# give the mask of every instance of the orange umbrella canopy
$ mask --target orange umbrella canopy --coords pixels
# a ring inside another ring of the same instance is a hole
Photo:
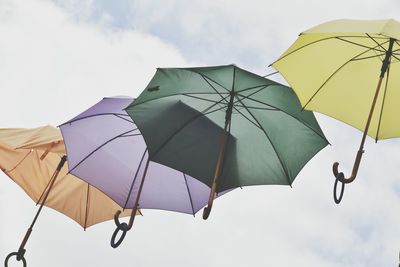
[[[32,129],[0,129],[0,167],[2,171],[16,183],[37,203],[42,203],[44,193],[62,157],[66,154],[64,144],[61,133],[58,129],[51,126],[46,126]],[[93,225],[113,218],[116,211],[122,208],[111,199],[96,188],[73,175],[69,174],[66,163],[61,170],[54,184],[44,205],[60,212],[71,218],[85,228],[89,227]],[[131,210],[126,210],[120,215],[127,216],[130,214]]]

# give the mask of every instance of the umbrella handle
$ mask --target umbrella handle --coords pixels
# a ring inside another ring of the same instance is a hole
[[[207,220],[210,214],[212,207],[212,203],[211,206],[208,206],[203,209],[203,213],[202,216],[204,220]]]
[[[334,163],[332,168],[334,176],[335,176],[334,193],[334,200],[337,205],[341,202],[343,196],[345,184],[348,184],[353,182],[357,176],[358,171],[362,156],[364,152],[365,151],[361,148],[359,149],[357,153],[355,161],[353,167],[352,172],[350,177],[345,178],[344,173],[338,171],[339,163],[337,162]],[[338,182],[342,182],[341,191],[339,197],[337,197],[337,186]],[[363,142],[361,146],[362,147],[363,146]]]
[[[333,194],[335,203],[338,204],[340,203],[343,197],[345,187],[345,183],[343,182],[342,181],[344,177],[344,175],[341,171],[336,177],[334,185]],[[337,186],[339,182],[341,183],[341,187],[339,197],[337,195]]]
[[[113,248],[116,248],[121,244],[125,237],[128,230],[129,231],[131,229],[133,224],[128,225],[128,224],[124,222],[122,224],[119,220],[119,217],[121,213],[121,211],[119,210],[115,213],[114,217],[114,221],[117,227],[113,233],[110,243]],[[118,233],[120,231],[122,231],[122,233],[120,237],[117,242],[115,241]]]
[[[17,252],[13,252],[9,254],[8,255],[5,260],[4,265],[6,267],[8,267],[8,262],[11,257],[16,256],[17,261],[21,261],[21,259],[24,267],[28,266],[27,265],[25,257],[24,259],[24,254],[26,251],[25,249],[21,249]]]

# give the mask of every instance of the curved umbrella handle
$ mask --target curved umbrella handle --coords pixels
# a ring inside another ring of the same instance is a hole
[[[357,173],[358,172],[354,173],[354,168],[352,174],[352,175],[346,179],[343,172],[339,172],[338,169],[339,163],[337,162],[335,162],[332,167],[333,173],[336,179],[345,184],[347,184],[353,182],[355,180]]]
[[[132,228],[132,224],[131,226],[128,226],[128,224],[124,222],[122,224],[119,220],[119,217],[121,213],[121,211],[119,210],[115,213],[114,217],[114,221],[117,227],[112,235],[110,243],[113,248],[116,248],[121,244],[125,237],[127,232],[128,231]],[[116,243],[115,240],[119,231],[122,231],[122,233],[118,241]]]
[[[26,267],[27,265],[26,261],[24,257],[24,254],[26,250],[24,249],[22,249],[17,252],[13,252],[9,254],[8,255],[5,260],[4,265],[6,267],[8,267],[8,262],[11,257],[16,256],[17,261],[21,261],[22,259],[23,266]]]
[[[345,177],[343,172],[339,172],[338,168],[340,163],[336,162],[334,163],[332,168],[334,176],[335,176],[334,191],[334,200],[337,205],[341,202],[343,196],[345,185],[353,182],[357,176],[358,171],[362,156],[364,152],[364,150],[360,149],[357,153],[357,155],[353,166],[352,173],[350,177],[346,178]],[[339,197],[337,197],[337,186],[338,182],[341,182],[342,186],[341,187],[341,191]]]
[[[133,208],[132,211],[130,219],[128,224],[124,222],[121,223],[119,220],[119,217],[122,211],[119,210],[115,213],[114,217],[114,221],[117,227],[112,235],[110,243],[113,248],[116,248],[121,244],[125,237],[127,232],[133,227],[134,220],[137,210],[137,208]],[[123,231],[118,241],[116,243],[115,240],[117,235],[119,231]]]
[[[345,187],[345,183],[341,181],[344,179],[344,175],[341,171],[336,177],[334,185],[333,194],[334,200],[336,204],[339,204],[341,201],[343,197]],[[338,198],[337,194],[337,186],[340,181],[341,185],[341,188],[340,193]]]
[[[111,242],[110,240],[111,247],[116,248],[121,244],[125,237],[128,230],[128,225],[125,223],[121,223],[123,224],[119,224],[115,230],[111,238]],[[120,237],[117,242],[115,240],[119,231],[122,231],[122,233]]]

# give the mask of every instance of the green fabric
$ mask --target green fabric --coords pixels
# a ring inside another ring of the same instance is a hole
[[[211,186],[224,129],[225,118],[230,95],[234,93],[234,106],[232,114],[230,131],[220,181],[216,192],[240,186],[271,184],[290,185],[304,165],[319,151],[328,144],[313,114],[308,111],[301,111],[301,105],[291,88],[246,71],[233,65],[197,68],[174,68],[158,69],[152,80],[142,93],[126,110],[140,130],[146,142],[152,160],[184,172]]]

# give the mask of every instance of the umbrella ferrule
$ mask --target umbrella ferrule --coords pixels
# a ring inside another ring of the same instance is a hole
[[[385,58],[384,58],[381,69],[381,73],[382,74],[379,76],[383,78],[388,68],[390,63],[390,59],[392,55],[393,47],[395,39],[394,38],[390,38],[389,45],[389,47],[387,51],[386,52]]]

